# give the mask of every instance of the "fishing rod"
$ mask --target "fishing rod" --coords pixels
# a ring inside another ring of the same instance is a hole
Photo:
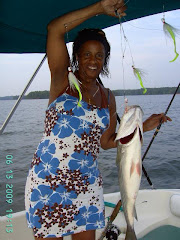
[[[149,144],[142,158],[142,162],[143,162],[152,144],[160,129],[162,124],[162,120],[161,120],[159,125],[157,127]],[[174,93],[168,106],[164,114],[166,116],[167,113],[174,99],[175,95],[176,95],[180,85],[180,83],[179,83]],[[154,189],[152,181],[150,179],[150,177],[149,177],[147,172],[142,163],[142,169],[145,176],[148,182],[152,188],[153,189]]]
[[[24,89],[22,93],[19,97],[14,106],[10,112],[8,116],[4,122],[1,128],[0,129],[0,135],[1,135],[9,122],[14,113],[22,99],[27,90],[37,74],[45,60],[47,55],[45,53],[45,55],[41,61],[39,65],[32,76]]]
[[[152,138],[144,154],[142,158],[142,160],[143,162],[152,144],[160,129],[162,124],[162,120],[161,119],[160,123],[156,129]],[[164,114],[166,116],[167,113],[175,97],[175,95],[176,95],[180,85],[180,81],[174,93],[168,106]]]
[[[110,227],[111,227],[112,223],[116,217],[119,211],[119,210],[122,205],[122,204],[121,200],[119,200],[114,209],[109,219],[108,220],[108,221],[104,230],[101,234],[100,238],[97,240],[103,240],[103,239],[106,235],[106,233]]]

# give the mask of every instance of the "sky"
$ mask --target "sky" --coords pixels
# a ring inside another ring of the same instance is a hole
[[[128,22],[123,24],[123,28],[127,41],[124,41],[123,35],[119,25],[118,25],[105,29],[106,36],[111,45],[110,72],[110,78],[102,78],[105,87],[112,89],[110,90],[121,89],[139,89],[140,85],[133,73],[132,66],[134,61],[134,66],[143,72],[143,80],[144,86],[148,88],[161,87],[177,87],[180,80],[180,55],[175,62],[170,63],[169,61],[173,59],[175,55],[173,41],[164,34],[162,21],[163,13]],[[45,54],[0,54],[0,97],[15,95],[20,95]],[[46,59],[39,72],[27,91],[25,95],[32,91],[38,91],[49,90],[50,82],[50,73]],[[180,30],[180,10],[165,13],[165,18],[167,23]],[[176,37],[177,52],[180,52],[180,33]],[[69,44],[68,49],[71,55],[71,44]],[[124,51],[124,58],[122,58],[122,54]]]

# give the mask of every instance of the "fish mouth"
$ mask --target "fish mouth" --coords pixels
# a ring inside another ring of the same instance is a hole
[[[131,134],[119,139],[120,143],[122,144],[126,144],[130,142],[133,138],[137,130],[138,131],[139,129],[139,135],[141,143],[142,141],[142,135],[141,131],[139,127],[136,127],[135,129]]]

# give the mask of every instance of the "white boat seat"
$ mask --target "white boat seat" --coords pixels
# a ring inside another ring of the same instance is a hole
[[[175,194],[171,196],[170,201],[170,209],[172,214],[178,217],[180,217],[180,194]]]

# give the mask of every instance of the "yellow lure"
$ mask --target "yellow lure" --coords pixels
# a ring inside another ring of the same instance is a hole
[[[81,106],[82,94],[80,88],[80,86],[78,80],[72,71],[70,67],[68,67],[68,73],[69,71],[68,75],[68,78],[70,86],[70,88],[74,90],[76,89],[78,91],[79,97],[78,106],[81,107],[82,105]]]
[[[148,90],[144,87],[141,75],[142,75],[141,70],[137,68],[136,68],[133,66],[132,65],[133,71],[135,76],[140,82],[141,87],[144,89],[143,93],[144,95],[147,91]]]

